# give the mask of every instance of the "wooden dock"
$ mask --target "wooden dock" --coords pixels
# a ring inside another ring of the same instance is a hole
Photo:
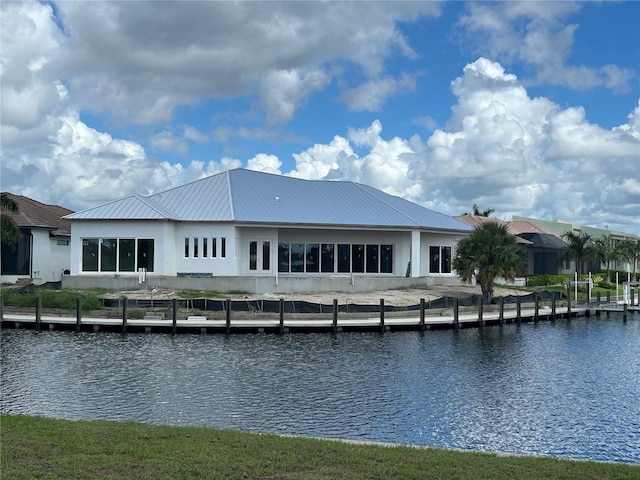
[[[73,316],[42,314],[36,309],[36,313],[3,311],[1,318],[2,328],[22,328],[40,330],[74,330],[78,332],[96,332],[101,331],[129,333],[224,333],[281,333],[371,331],[386,332],[390,331],[477,328],[486,326],[534,322],[589,316],[594,309],[588,306],[541,306],[536,304],[531,306],[520,306],[516,308],[492,305],[461,309],[444,309],[434,312],[429,310],[385,312],[381,307],[379,315],[363,314],[339,314],[335,311],[331,314],[263,314],[239,315],[234,319],[234,312],[226,312],[226,318],[210,318],[204,314],[190,315],[179,319],[175,314],[170,320],[151,312],[141,319],[127,319],[125,308],[121,319],[95,316],[82,316],[79,311]]]

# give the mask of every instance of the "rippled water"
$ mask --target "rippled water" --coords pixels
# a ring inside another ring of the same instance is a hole
[[[453,331],[372,333],[269,335],[186,335],[83,333],[6,330],[2,332],[2,385],[0,412],[74,419],[130,420],[161,424],[209,426],[278,433],[412,444],[465,449],[560,456],[640,463],[640,315],[633,316],[624,324],[620,315],[609,317]]]

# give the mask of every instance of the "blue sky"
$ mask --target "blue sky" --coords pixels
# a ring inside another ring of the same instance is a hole
[[[1,46],[2,132],[2,189],[77,210],[133,194],[149,194],[228,169],[242,167],[311,179],[338,179],[362,182],[452,216],[468,211],[474,203],[494,210],[500,219],[520,215],[550,220],[560,218],[582,224],[640,234],[640,2],[285,2],[2,2]]]

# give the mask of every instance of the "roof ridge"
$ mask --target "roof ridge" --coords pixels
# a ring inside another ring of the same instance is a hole
[[[230,170],[226,170],[224,173],[226,178],[227,188],[227,194],[229,201],[229,207],[231,215],[231,219],[232,221],[236,219],[236,215],[234,210],[233,195],[232,196],[231,181]],[[233,169],[233,171],[239,170],[239,169]],[[240,170],[244,170],[245,169],[241,169]]]
[[[142,202],[147,206],[166,218],[169,219],[175,219],[175,214],[168,209],[160,205],[154,200],[151,199],[151,197],[144,197],[134,194],[126,198],[134,197]]]
[[[372,194],[368,189],[374,188],[356,182],[350,181],[346,181],[346,183],[350,183],[359,189],[365,192],[368,196],[390,208],[399,214],[403,217],[407,219],[416,226],[420,227],[420,224],[411,217],[404,212],[400,210],[394,206],[380,198]],[[394,196],[381,190],[379,190],[381,193],[398,198],[401,200],[409,201],[401,197]],[[419,205],[417,205],[423,208],[427,208]]]

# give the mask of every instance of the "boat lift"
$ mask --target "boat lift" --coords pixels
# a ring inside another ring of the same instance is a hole
[[[567,282],[567,290],[570,290],[571,285],[575,286],[574,287],[574,300],[577,304],[578,296],[578,285],[580,284],[584,285],[588,285],[587,303],[591,303],[593,284],[592,276],[590,271],[589,273],[588,280],[583,280],[579,281],[577,271],[574,275],[574,280]]]

